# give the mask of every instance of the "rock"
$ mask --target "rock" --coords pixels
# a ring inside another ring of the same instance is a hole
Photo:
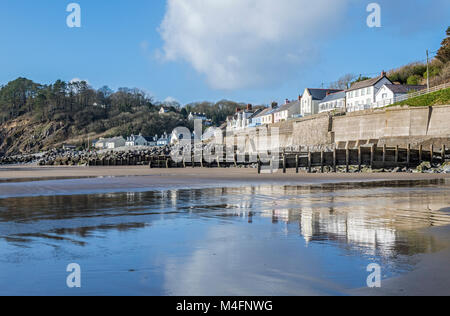
[[[431,169],[431,163],[429,162],[423,162],[415,169],[419,172],[424,173],[426,171]]]
[[[395,173],[401,172],[400,171],[400,167],[397,167],[395,168],[390,172]]]

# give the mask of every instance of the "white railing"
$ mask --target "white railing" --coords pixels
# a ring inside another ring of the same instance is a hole
[[[375,102],[372,104],[372,108],[378,108],[387,106],[410,99],[416,97],[439,91],[448,88],[450,88],[450,82],[449,82],[433,87],[429,89],[425,89],[407,94],[405,95],[390,99],[383,100],[381,101]]]

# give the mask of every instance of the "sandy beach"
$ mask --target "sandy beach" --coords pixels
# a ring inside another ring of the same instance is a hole
[[[47,179],[70,178],[101,177],[151,176],[157,179],[176,179],[181,181],[189,179],[208,180],[271,182],[293,181],[296,182],[334,181],[362,181],[419,180],[450,179],[450,174],[388,173],[303,173],[296,174],[294,169],[288,169],[286,175],[280,170],[272,174],[257,174],[256,169],[246,168],[225,168],[221,169],[215,168],[154,169],[151,169],[146,166],[106,167],[55,167],[21,166],[2,166],[0,169],[0,180],[24,179]]]
[[[342,173],[310,174],[304,173],[296,174],[293,169],[284,174],[280,171],[276,173],[258,175],[256,169],[216,169],[189,168],[181,169],[150,169],[146,166],[124,167],[48,167],[26,166],[7,166],[0,168],[0,200],[6,201],[10,198],[18,202],[24,198],[44,196],[72,196],[92,194],[127,192],[143,192],[163,190],[248,187],[269,186],[277,187],[286,185],[301,186],[328,184],[359,183],[358,188],[369,182],[381,182],[379,187],[400,181],[424,181],[424,188],[428,180],[444,180],[447,184],[450,174],[370,173],[358,173],[348,174]],[[336,289],[325,284],[321,294],[336,293],[343,295],[371,296],[376,295],[450,295],[450,276],[448,265],[450,258],[450,226],[424,228],[422,233],[436,239],[445,246],[437,252],[414,254],[413,259],[418,262],[413,271],[387,279],[383,279],[381,288],[377,289],[361,288],[349,291],[340,288]],[[432,211],[448,212],[448,208],[441,209],[442,205]],[[228,251],[223,251],[221,261],[228,257]],[[305,290],[302,294],[315,294],[314,290]],[[393,212],[399,209],[402,213],[402,207],[393,205]],[[89,200],[85,207],[89,207],[94,200]],[[166,203],[169,199],[161,198],[161,203]],[[350,208],[344,212],[353,212],[356,208]],[[337,201],[334,206],[339,210],[340,205]],[[350,191],[355,189],[354,185],[349,185]],[[109,223],[100,227],[112,227]],[[406,195],[410,200],[415,195]],[[367,190],[377,190],[369,186]],[[292,286],[298,285],[292,280]],[[301,209],[301,204],[295,206]],[[371,213],[375,210],[369,207]],[[293,290],[292,294],[299,294]],[[110,207],[116,206],[113,202]],[[215,248],[211,251],[217,252]]]

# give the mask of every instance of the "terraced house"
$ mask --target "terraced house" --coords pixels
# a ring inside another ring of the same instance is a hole
[[[351,112],[369,109],[373,107],[376,100],[376,95],[382,86],[388,84],[394,84],[386,77],[386,73],[383,71],[380,76],[370,79],[354,83],[346,92],[346,103],[347,111]]]

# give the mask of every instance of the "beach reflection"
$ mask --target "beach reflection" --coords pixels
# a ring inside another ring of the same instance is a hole
[[[111,257],[117,270],[125,269],[131,264],[140,266],[143,271],[152,270],[151,287],[133,294],[218,294],[315,294],[321,287],[338,292],[343,287],[363,286],[365,262],[380,262],[385,268],[385,276],[392,276],[413,268],[414,260],[409,260],[411,255],[438,251],[444,246],[440,241],[422,232],[423,227],[450,225],[449,200],[450,184],[445,180],[409,182],[383,182],[359,184],[328,184],[309,186],[270,186],[118,193],[108,194],[31,197],[0,199],[0,267],[5,273],[0,278],[11,279],[6,273],[16,271],[11,262],[20,262],[23,269],[39,260],[45,270],[45,262],[66,261],[79,256],[93,266],[99,265],[105,257]],[[139,275],[138,283],[142,283],[148,276],[148,271]],[[127,289],[109,289],[116,295]],[[23,254],[24,247],[35,255]],[[54,249],[50,255],[45,249],[49,246]]]

